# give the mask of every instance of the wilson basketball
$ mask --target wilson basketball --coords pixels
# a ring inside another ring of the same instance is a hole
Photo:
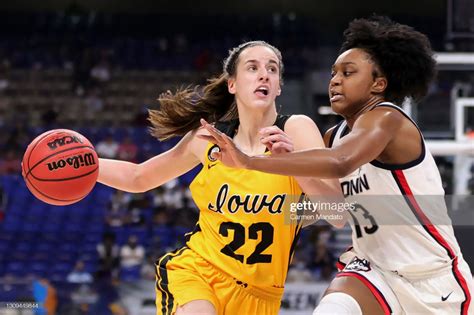
[[[35,138],[28,147],[23,157],[22,164],[22,174],[28,188],[35,197],[49,204],[56,205],[66,205],[74,203],[84,198],[93,188],[96,182],[98,175],[98,157],[92,144],[82,135],[74,131],[65,129],[56,129],[44,133]]]

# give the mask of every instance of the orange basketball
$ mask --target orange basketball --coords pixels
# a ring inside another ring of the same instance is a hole
[[[22,164],[22,174],[28,188],[35,197],[49,204],[56,205],[66,205],[74,203],[86,197],[93,188],[96,182],[98,175],[98,157],[92,144],[83,136],[75,131],[64,129],[56,129],[44,133],[35,138],[28,147],[23,157]]]

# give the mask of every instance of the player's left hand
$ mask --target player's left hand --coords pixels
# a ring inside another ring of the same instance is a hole
[[[260,139],[261,143],[265,145],[269,151],[273,154],[292,152],[294,149],[293,142],[285,132],[276,126],[269,126],[259,130]]]

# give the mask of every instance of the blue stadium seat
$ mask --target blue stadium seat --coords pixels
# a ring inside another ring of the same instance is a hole
[[[98,260],[98,255],[97,251],[85,251],[80,253],[79,258],[81,260],[85,263],[91,263],[95,265],[97,264]]]
[[[185,234],[190,232],[193,230],[187,227],[181,226],[176,226],[174,227],[175,237],[178,239],[184,237]]]
[[[33,262],[29,267],[33,274],[41,276],[45,276],[50,268],[50,267],[48,264],[40,262]]]
[[[64,244],[63,244],[58,247],[58,251],[61,253],[68,254],[77,254],[77,253],[79,249],[74,244],[66,243]]]
[[[12,284],[8,284],[10,285],[0,286],[0,301],[17,301],[22,298],[26,295],[30,294],[31,288],[30,288],[26,285]]]
[[[115,189],[106,186],[99,183],[98,183],[95,187],[93,191],[94,202],[96,205],[100,205],[104,206],[108,204],[110,201],[111,197],[115,190]]]
[[[24,230],[20,232],[15,239],[19,241],[25,241],[30,243],[34,243],[42,241],[42,239],[38,233],[34,231],[28,231]]]
[[[102,239],[102,233],[89,233],[87,234],[86,234],[83,240],[83,242],[91,243],[96,244],[100,243]]]
[[[85,271],[90,272],[88,273],[94,274],[97,270],[97,265],[96,261],[92,260],[87,260],[89,261],[84,261],[84,267]]]
[[[72,221],[66,221],[66,224],[62,227],[62,231],[65,233],[70,234],[78,234],[83,232],[83,224],[81,223],[76,222]]]
[[[40,231],[41,227],[39,224],[40,221],[36,222],[25,222],[22,227],[22,231],[24,231],[28,233],[35,233]]]
[[[130,236],[134,235],[137,237],[139,245],[140,244],[144,244],[149,236],[148,229],[147,227],[129,227],[125,229],[126,241]]]
[[[81,254],[90,253],[96,253],[97,249],[97,242],[86,242],[88,243],[83,243],[81,247]]]
[[[9,253],[8,258],[9,256],[9,261],[16,262],[25,262],[29,261],[30,253],[25,251],[23,251],[11,250]]]
[[[14,233],[9,233],[9,232],[4,230],[3,226],[0,223],[0,240],[6,241],[10,241],[16,238]]]
[[[90,212],[88,216],[88,222],[90,222],[93,224],[100,224],[100,225],[104,224],[104,219],[106,211],[108,206],[104,204],[93,202],[90,206]]]
[[[4,254],[5,256],[7,252],[10,247],[10,242],[6,240],[0,240],[0,257],[4,257]]]
[[[21,187],[17,187],[15,191],[11,194],[9,195],[10,199],[8,204],[8,208],[16,209],[14,210],[17,211],[21,211],[29,209],[28,208],[28,204],[32,201],[30,201],[33,197],[31,193],[25,188]]]
[[[58,233],[61,228],[61,226],[59,223],[55,222],[51,222],[47,220],[44,223],[44,224],[42,228],[43,232],[48,232],[46,233],[54,234]]]
[[[97,223],[89,221],[89,225],[88,223],[86,227],[85,226],[87,234],[88,233],[97,234],[103,234],[105,229],[103,222]],[[100,219],[103,220],[103,218]]]
[[[41,242],[35,247],[36,252],[44,252],[48,253],[54,249],[56,247],[52,244],[54,243],[46,242]]]
[[[24,182],[21,176],[17,175],[5,175],[4,177],[3,175],[2,185],[5,192],[9,195],[13,195],[18,188],[19,187],[24,187]]]
[[[62,237],[62,241],[69,244],[76,246],[80,246],[82,243],[84,239],[84,235],[88,235],[82,232],[84,231],[79,231],[81,232],[67,233],[63,236]]]
[[[79,202],[72,205],[68,206],[69,211],[68,212],[69,217],[82,216],[87,215],[88,211],[89,213],[89,208],[86,202],[82,201]]]
[[[150,208],[145,208],[141,210],[141,213],[143,217],[145,222],[148,223],[152,222],[153,220],[153,215],[154,210]]]
[[[27,241],[20,241],[18,242],[17,242],[15,246],[14,245],[16,251],[31,252],[33,248],[31,247],[33,247],[31,243]]]
[[[55,255],[55,260],[59,261],[63,263],[74,264],[77,260],[77,254],[72,252],[59,252],[61,253],[56,252]]]
[[[5,271],[6,274],[10,274],[21,277],[26,275],[29,271],[27,268],[28,267],[26,263],[22,262],[21,262],[11,261],[13,262],[9,262],[6,266]]]
[[[69,225],[73,225],[80,226],[82,229],[88,222],[88,217],[84,215],[81,213],[76,213],[72,214],[72,213],[66,217],[65,220],[66,224]]]
[[[153,227],[152,232],[153,230],[153,236],[158,236],[160,239],[163,246],[171,246],[175,241],[175,237],[173,229],[169,227],[165,226],[155,226],[157,227]]]
[[[49,278],[53,281],[65,281],[68,274],[73,270],[74,264],[75,263],[60,262],[56,262],[53,266],[49,273]]]
[[[45,263],[49,262],[54,263],[56,262],[56,257],[53,252],[48,251],[48,252],[41,251],[37,251],[31,255],[30,258],[30,262],[33,263]]]
[[[17,212],[16,212],[9,210],[6,214],[4,219],[1,223],[5,226],[9,225],[13,225],[17,226],[22,224],[21,223],[23,222],[23,216]]]
[[[108,227],[107,230],[109,232],[115,235],[115,243],[121,246],[126,242],[127,238],[127,233],[125,228],[123,227]]]
[[[28,205],[24,205],[16,204],[12,203],[10,199],[6,208],[5,215],[6,213],[6,218],[9,216],[13,216],[22,218],[27,214],[28,210]]]
[[[66,217],[69,212],[69,211],[68,207],[64,206],[48,206],[46,210],[48,218],[49,217],[62,218]]]
[[[122,281],[127,282],[131,282],[140,279],[140,267],[138,266],[136,267],[132,267],[126,268],[122,267],[120,270],[119,276]]]
[[[28,214],[27,212],[27,217],[37,218],[40,219],[44,217],[48,214],[48,205],[44,204],[30,204]]]
[[[53,264],[52,271],[55,273],[67,274],[71,271],[72,271],[74,267],[74,263],[60,262]]]

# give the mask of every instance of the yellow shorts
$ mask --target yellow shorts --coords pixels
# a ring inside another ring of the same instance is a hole
[[[194,300],[207,300],[215,306],[218,315],[230,314],[255,315],[278,315],[283,288],[270,288],[264,290],[242,282],[220,271],[210,264],[190,248],[184,247],[160,258],[156,263],[157,280],[156,285],[156,297],[157,314],[171,315],[175,313],[177,306],[183,305]]]

